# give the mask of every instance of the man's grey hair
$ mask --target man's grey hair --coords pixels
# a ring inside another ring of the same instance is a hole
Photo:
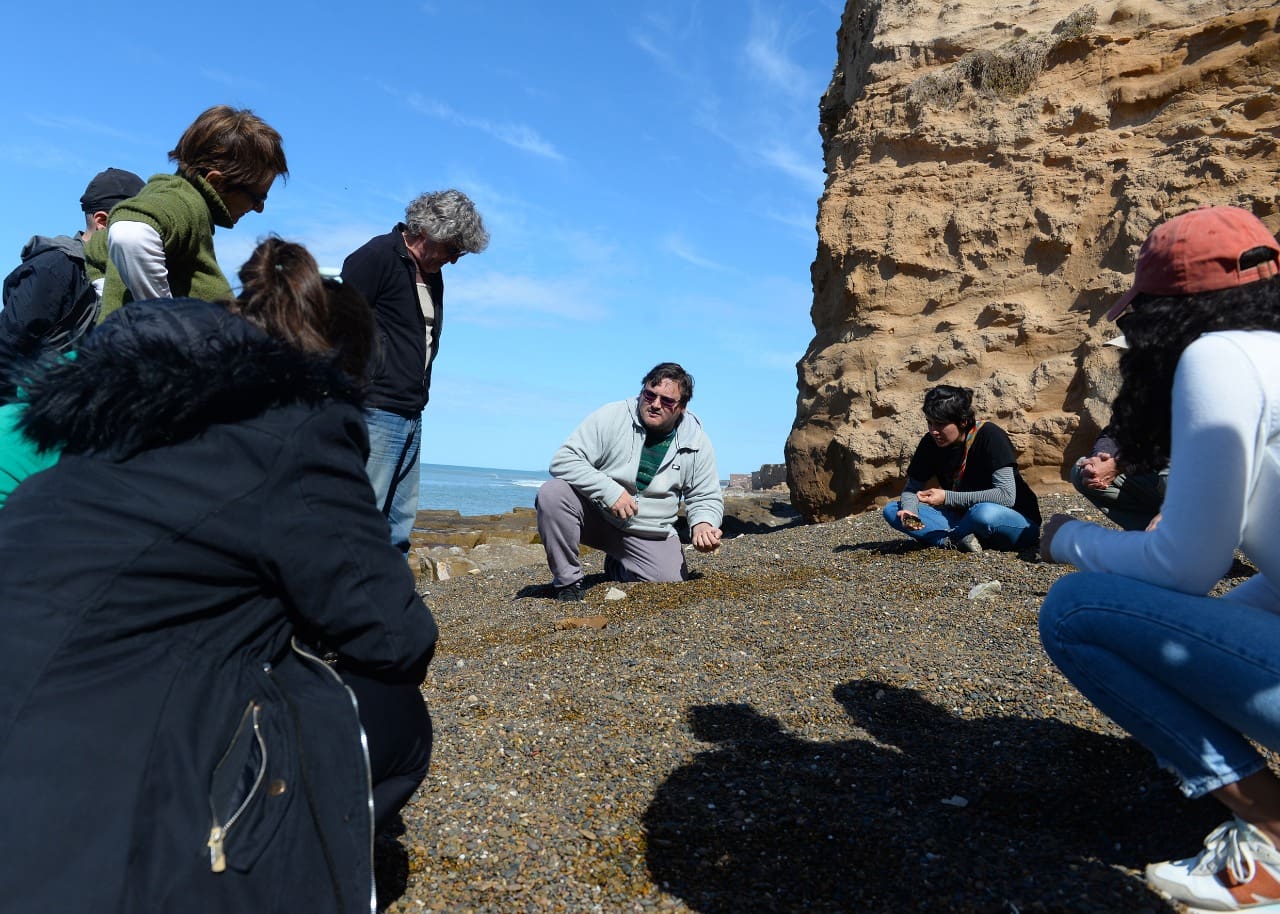
[[[477,253],[485,251],[490,238],[473,203],[463,192],[453,189],[440,191],[424,193],[416,198],[405,208],[405,224],[411,234],[424,236],[438,243],[455,245],[460,252]]]

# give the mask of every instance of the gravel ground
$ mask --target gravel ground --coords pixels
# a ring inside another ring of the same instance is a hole
[[[1043,655],[1036,631],[1037,608],[1051,583],[1070,569],[1004,553],[917,549],[872,513],[828,524],[793,526],[727,540],[716,555],[688,554],[695,579],[680,585],[608,584],[597,552],[588,556],[587,601],[568,607],[539,595],[546,568],[487,573],[430,585],[427,595],[443,634],[425,689],[437,731],[432,770],[404,816],[404,834],[377,842],[381,903],[388,912],[841,912],[1169,912],[1175,908],[1147,890],[1139,874],[1147,861],[1191,854],[1223,815],[1212,801],[1187,802],[1148,755],[1083,700]],[[556,629],[562,616],[605,615],[604,629]],[[1048,496],[1042,507],[1094,517],[1074,496]],[[969,599],[970,588],[995,580],[1000,588],[983,598]],[[626,591],[626,600],[605,601],[610,586]]]

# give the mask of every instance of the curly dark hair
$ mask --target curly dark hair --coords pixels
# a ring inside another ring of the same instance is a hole
[[[1230,330],[1261,330],[1280,331],[1280,276],[1228,289],[1186,296],[1137,296],[1130,311],[1116,320],[1128,346],[1120,361],[1122,385],[1113,405],[1111,430],[1126,463],[1156,470],[1168,464],[1170,453],[1172,392],[1175,371],[1183,351],[1202,334]]]
[[[974,391],[969,388],[947,385],[939,385],[927,390],[921,409],[929,421],[940,423],[955,423],[961,431],[966,431],[975,425],[976,417],[972,405]]]

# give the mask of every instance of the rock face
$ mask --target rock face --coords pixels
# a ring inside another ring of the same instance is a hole
[[[1232,204],[1252,209],[1274,233],[1280,226],[1280,12],[1275,2],[1123,0],[1089,6],[1058,0],[981,4],[903,0],[849,0],[838,36],[838,64],[819,111],[827,180],[818,215],[819,247],[812,269],[814,338],[798,366],[797,416],[785,449],[793,504],[810,520],[843,516],[899,491],[911,453],[925,429],[920,405],[924,391],[939,382],[973,387],[979,416],[997,421],[1013,438],[1025,478],[1041,493],[1061,485],[1070,462],[1086,451],[1109,412],[1119,352],[1103,343],[1117,333],[1102,315],[1128,285],[1139,246],[1155,223],[1201,204]]]

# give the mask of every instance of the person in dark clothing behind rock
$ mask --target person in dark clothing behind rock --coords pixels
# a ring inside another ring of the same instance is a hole
[[[0,343],[9,351],[31,354],[45,348],[66,352],[84,332],[96,324],[105,274],[105,236],[97,234],[107,227],[110,209],[136,194],[145,184],[139,176],[121,169],[109,168],[93,176],[80,199],[86,227],[74,236],[32,236],[21,252],[22,263],[6,277],[3,283],[3,309],[0,313]],[[102,248],[96,257],[86,253],[86,246],[96,237]]]
[[[434,651],[437,629],[400,554],[390,546],[365,473],[367,440],[354,372],[366,362],[374,340],[371,316],[349,296],[326,295],[314,261],[301,247],[270,239],[241,274],[246,295],[227,306],[189,299],[134,302],[87,335],[74,360],[52,358],[16,366],[26,403],[19,427],[36,445],[62,451],[57,464],[22,481],[0,513],[0,606],[4,606],[5,638],[0,640],[0,830],[0,894],[8,908],[22,911],[347,912],[370,908],[373,895],[371,774],[355,702],[336,669],[395,692],[416,691]],[[336,654],[336,667],[321,660],[320,650]]]
[[[371,444],[367,469],[379,506],[390,526],[390,540],[406,555],[418,506],[422,414],[428,401],[433,362],[439,348],[444,315],[442,270],[466,254],[484,252],[490,238],[472,201],[459,190],[448,190],[421,194],[406,207],[405,220],[386,234],[374,237],[347,257],[342,267],[342,279],[356,288],[371,305],[377,322],[380,353],[369,390],[365,411]]]
[[[1075,489],[1112,521],[1125,530],[1148,530],[1159,513],[1167,485],[1168,465],[1155,472],[1125,465],[1111,431],[1108,427],[1097,439],[1089,456],[1080,458],[1072,467],[1070,478]]]
[[[1018,472],[1015,450],[1006,432],[990,421],[977,421],[972,406],[973,390],[942,384],[925,393],[923,408],[929,431],[922,437],[907,470],[907,482],[901,498],[886,505],[882,513],[888,524],[917,540],[932,545],[953,544],[965,552],[980,553],[984,545],[1021,549],[1032,548],[1038,541],[1040,515],[1037,498]],[[930,479],[937,479],[938,487],[925,487]]]

